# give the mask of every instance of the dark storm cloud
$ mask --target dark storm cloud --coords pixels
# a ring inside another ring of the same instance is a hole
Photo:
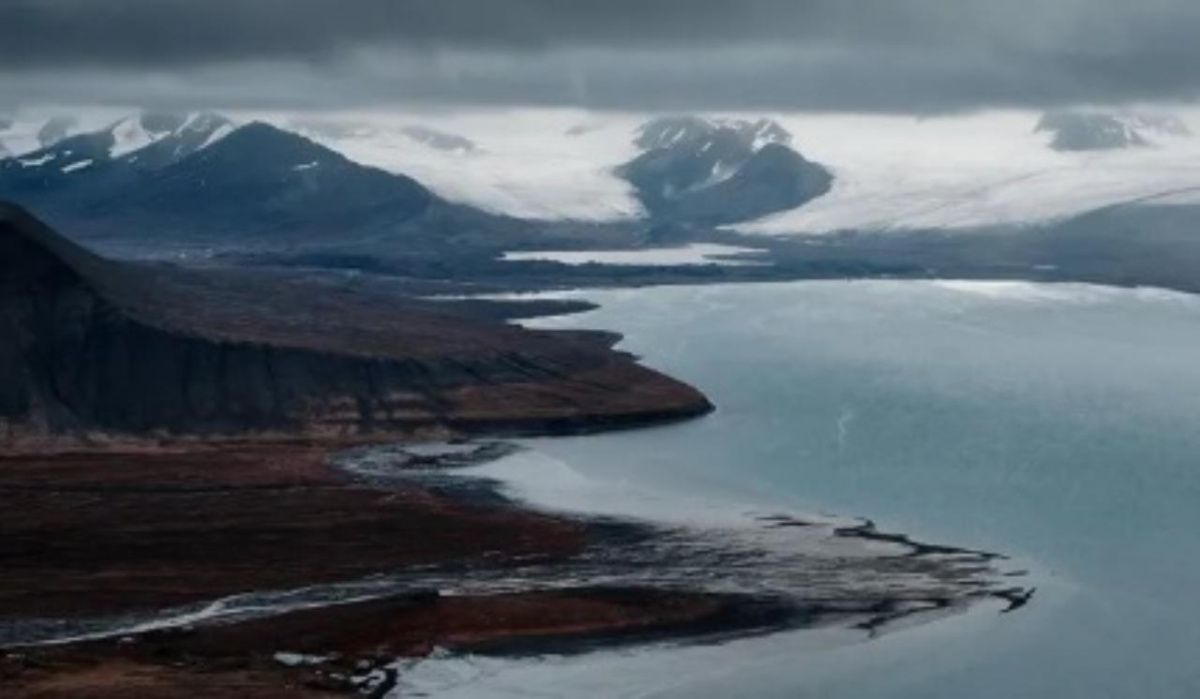
[[[407,99],[456,103],[542,103],[634,108],[799,108],[922,111],[995,105],[1195,98],[1200,91],[1200,2],[1193,0],[652,0],[7,0],[0,0],[0,91],[28,99],[63,98],[116,99],[127,95],[161,101],[203,100],[241,104],[324,105]]]

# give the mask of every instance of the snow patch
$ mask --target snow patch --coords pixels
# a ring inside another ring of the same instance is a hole
[[[155,142],[160,136],[148,132],[143,126],[140,115],[135,115],[121,120],[112,127],[111,132],[114,140],[109,152],[111,158],[117,158],[141,149]]]
[[[287,667],[298,667],[319,665],[324,663],[331,659],[329,656],[314,655],[290,652],[276,652],[273,657],[276,662]]]
[[[210,135],[200,146],[197,150],[203,150],[211,146],[224,138],[233,132],[236,128],[234,124],[230,123],[225,123],[213,131]]]
[[[656,248],[629,250],[567,251],[544,251],[510,252],[504,254],[502,259],[506,261],[548,261],[575,266],[589,264],[598,264],[622,266],[685,266],[708,265],[743,266],[762,263],[741,259],[726,259],[727,256],[765,252],[759,249],[717,244],[695,243],[686,246],[673,248]]]
[[[39,167],[56,159],[58,154],[54,153],[47,153],[44,155],[36,158],[20,159],[18,161],[22,166],[27,168],[32,167]]]
[[[89,159],[85,159],[68,165],[62,168],[62,173],[72,173],[89,167],[93,164],[93,160]]]

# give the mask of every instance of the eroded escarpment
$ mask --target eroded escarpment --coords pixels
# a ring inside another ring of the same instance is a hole
[[[289,280],[231,272],[202,273],[170,267],[111,262],[80,249],[14,206],[0,206],[0,442],[9,445],[56,443],[84,437],[302,435],[309,437],[400,436],[439,431],[500,431],[555,432],[626,426],[696,415],[711,407],[693,388],[645,368],[593,338],[576,334],[540,332],[440,312],[430,304],[395,299],[383,306],[342,294],[329,294]]]

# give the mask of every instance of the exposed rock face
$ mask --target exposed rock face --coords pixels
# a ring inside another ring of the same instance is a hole
[[[1059,111],[1044,114],[1035,128],[1035,132],[1048,132],[1052,134],[1051,148],[1061,151],[1082,151],[1118,149],[1151,145],[1155,136],[1186,136],[1190,134],[1188,127],[1180,119],[1167,115],[1115,114],[1096,112]]]
[[[647,151],[618,169],[617,173],[633,185],[642,204],[653,217],[673,221],[713,224],[738,222],[797,207],[829,191],[833,177],[825,168],[807,160],[789,147],[792,135],[773,121],[709,120],[696,117],[668,117],[649,122],[639,130],[635,143]]]
[[[438,150],[461,153],[467,153],[474,152],[477,148],[476,144],[468,138],[455,134],[439,131],[435,129],[417,125],[402,128],[403,133],[413,140]]]
[[[390,308],[360,307],[344,300],[324,304],[294,285],[282,290],[247,276],[219,278],[179,270],[123,265],[100,259],[68,242],[14,207],[0,206],[0,442],[55,440],[86,435],[249,435],[267,433],[341,437],[366,433],[407,434],[419,429],[552,431],[595,428],[694,415],[708,410],[708,402],[694,389],[642,367],[589,337],[539,332],[438,314],[416,303],[401,302]]]

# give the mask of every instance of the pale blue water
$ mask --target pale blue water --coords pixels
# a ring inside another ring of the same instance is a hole
[[[627,334],[624,346],[653,365],[702,388],[719,407],[714,416],[682,425],[630,433],[532,442],[538,453],[567,466],[576,475],[630,494],[673,493],[758,506],[865,516],[921,539],[1005,552],[1032,566],[1039,590],[1030,608],[1004,616],[988,609],[869,641],[787,634],[712,647],[639,649],[574,658],[514,661],[475,659],[426,663],[412,670],[413,683],[437,696],[1047,698],[1200,698],[1200,299],[1166,292],[1020,284],[947,284],[897,281],[808,283],[587,292],[603,308],[585,315],[541,321],[542,326],[610,328]],[[529,497],[549,501],[530,474]]]

